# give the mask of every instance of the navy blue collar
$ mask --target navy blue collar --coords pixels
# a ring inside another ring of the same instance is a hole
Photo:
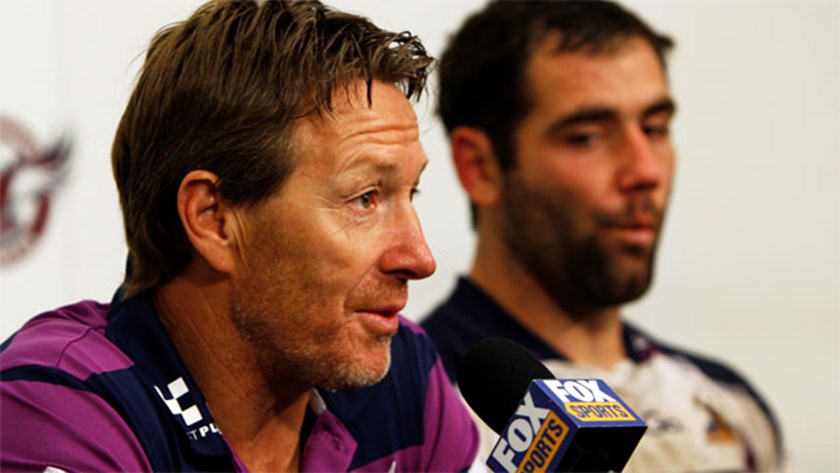
[[[193,452],[203,456],[231,456],[231,452],[211,416],[204,398],[159,319],[158,315],[150,296],[142,294],[124,300],[121,287],[114,296],[108,316],[107,336],[134,361],[139,374],[152,392],[147,394],[160,397],[171,413],[171,418],[183,431]]]
[[[476,332],[482,334],[481,338],[492,337],[503,337],[508,338],[526,347],[540,359],[556,359],[568,361],[568,357],[549,346],[519,322],[482,289],[466,277],[459,277],[457,285],[450,299],[450,303],[458,308],[457,313],[462,314],[469,314],[470,320],[461,322],[470,324]],[[649,358],[656,348],[649,337],[631,324],[625,321],[623,325],[623,337],[628,357],[635,362],[641,362]]]

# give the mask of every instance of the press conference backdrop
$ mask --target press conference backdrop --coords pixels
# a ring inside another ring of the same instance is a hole
[[[626,316],[663,338],[728,360],[748,374],[780,414],[795,471],[839,471],[838,440],[838,348],[840,308],[840,100],[838,2],[829,0],[675,0],[653,1],[635,0],[625,3],[679,42],[669,73],[679,109],[674,134],[679,154],[677,174],[654,286],[643,300],[626,308]],[[14,182],[0,202],[7,230],[3,234],[3,260],[0,264],[0,338],[4,338],[34,314],[84,297],[107,301],[122,277],[126,252],[109,158],[112,136],[142,60],[145,45],[159,27],[187,16],[200,2],[196,0],[147,0],[140,2],[106,0],[0,0],[0,182]],[[423,141],[430,160],[416,205],[429,243],[438,261],[438,272],[428,280],[413,283],[406,315],[416,321],[448,293],[457,275],[469,269],[474,239],[468,224],[468,207],[454,176],[444,136],[429,101],[417,105]],[[437,56],[448,34],[483,0],[335,0],[334,6],[367,15],[386,28],[414,31]]]

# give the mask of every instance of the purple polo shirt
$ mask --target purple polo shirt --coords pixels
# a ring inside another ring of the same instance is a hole
[[[0,347],[0,471],[43,470],[50,466],[70,471],[246,471],[214,423],[201,393],[162,326],[149,299],[141,296],[120,301],[119,292],[112,305],[85,301],[39,315],[28,322]],[[436,352],[420,327],[402,318],[400,328],[392,342],[392,366],[387,376],[373,387],[351,392],[314,391],[310,403],[311,429],[303,447],[301,471],[464,471],[470,466],[478,448],[478,431],[451,386]]]

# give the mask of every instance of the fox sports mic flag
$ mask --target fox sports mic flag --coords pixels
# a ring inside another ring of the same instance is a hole
[[[476,413],[500,435],[487,461],[488,467],[494,471],[505,472],[601,471],[621,471],[647,428],[645,423],[606,383],[598,379],[554,379],[549,371],[525,349],[513,342],[503,339],[487,339],[475,345],[465,357],[459,373],[459,386],[464,397]]]

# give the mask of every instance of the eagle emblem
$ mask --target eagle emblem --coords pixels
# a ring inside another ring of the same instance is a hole
[[[66,138],[61,138],[48,147],[40,147],[30,133],[16,122],[6,117],[0,116],[0,266],[5,266],[18,260],[26,254],[41,237],[49,217],[52,199],[55,193],[67,179],[70,152],[70,141]]]

